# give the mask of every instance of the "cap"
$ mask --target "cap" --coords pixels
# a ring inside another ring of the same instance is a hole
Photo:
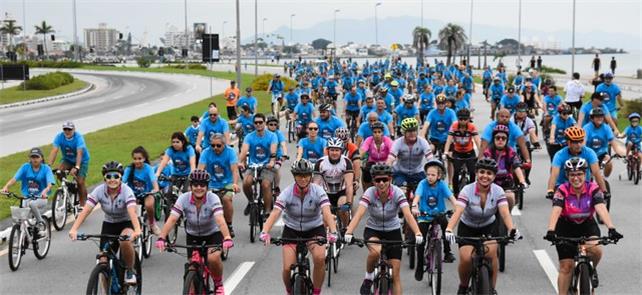
[[[65,129],[75,129],[75,126],[73,122],[71,121],[67,121],[63,123],[62,128]]]
[[[36,155],[42,158],[44,157],[43,154],[42,150],[38,147],[35,147],[31,149],[29,155],[30,157]]]

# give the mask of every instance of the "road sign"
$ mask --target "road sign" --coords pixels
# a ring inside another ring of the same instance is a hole
[[[219,42],[219,34],[203,34],[202,53],[203,59],[202,57],[203,62],[220,62],[220,56],[219,49],[220,51]]]

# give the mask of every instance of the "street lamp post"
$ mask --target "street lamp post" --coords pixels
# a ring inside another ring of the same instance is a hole
[[[293,17],[297,14],[291,14],[290,17],[290,43],[292,46],[293,42],[293,28],[292,30],[293,24]]]
[[[378,24],[377,7],[379,6],[383,3],[380,2],[377,2],[375,5],[375,45],[377,45],[379,44],[378,39]]]
[[[257,45],[258,33],[258,7],[257,0],[254,1],[255,15],[255,25],[254,48],[255,72],[255,76],[258,76],[258,49]]]
[[[222,41],[225,37],[225,25],[227,22],[228,21],[223,21],[222,26],[221,39]]]
[[[471,61],[470,63],[471,55],[472,40],[473,24],[473,0],[471,0],[470,3],[470,15],[469,34],[469,41],[467,53],[467,66],[471,66]]]
[[[521,18],[522,10],[522,2],[523,1],[519,0],[518,9],[518,53],[517,51],[518,56],[517,60],[518,62],[518,66],[517,64],[518,70],[521,70],[521,65],[522,61],[521,56],[521,24],[522,16]]]
[[[73,29],[74,35],[74,57],[75,61],[80,61],[78,43],[77,28],[77,24],[76,7],[76,0],[73,0],[73,6],[72,4],[73,10],[73,21],[74,31]]]
[[[262,23],[262,36],[264,40],[264,42],[266,42],[265,37],[266,39],[265,30],[265,21],[269,19],[266,18],[263,18]]]
[[[573,7],[572,26],[572,50],[571,48],[572,54],[571,73],[572,74],[574,73],[575,57],[576,50],[575,49],[575,26],[576,6],[576,2],[577,1],[573,0]]]
[[[236,0],[236,80],[237,86],[239,89],[242,87],[241,74],[241,56],[240,37],[241,39],[240,30],[240,1]]]
[[[336,37],[336,17],[338,12],[340,12],[340,10],[339,9],[335,9],[334,12],[334,16],[333,33],[333,46],[335,50],[335,55],[336,53],[337,48]]]

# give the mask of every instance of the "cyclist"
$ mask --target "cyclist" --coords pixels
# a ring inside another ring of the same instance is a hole
[[[267,246],[270,242],[270,231],[277,220],[283,212],[284,228],[281,237],[286,238],[304,238],[327,237],[328,243],[334,243],[337,239],[336,226],[330,208],[330,202],[326,193],[321,186],[312,183],[313,164],[304,159],[299,159],[292,164],[291,171],[294,177],[294,183],[288,186],[277,198],[274,209],[266,221],[260,234],[260,238]],[[320,294],[325,274],[325,247],[314,242],[310,242],[308,246],[314,265],[312,270],[313,294]],[[286,244],[282,249],[283,263],[282,278],[287,294],[292,294],[290,278],[291,265],[296,264],[296,244]],[[324,223],[328,225],[330,231],[327,235]]]
[[[481,146],[480,150],[484,151],[489,144],[493,140],[492,135],[495,125],[506,125],[509,129],[508,146],[516,150],[517,152],[518,144],[523,160],[523,167],[530,168],[531,164],[531,160],[526,143],[524,133],[520,127],[515,123],[510,121],[510,112],[504,108],[497,111],[497,120],[493,121],[486,126],[481,136]],[[481,158],[482,154],[480,153],[479,157]]]
[[[376,108],[377,106],[376,112],[378,116],[378,120],[380,121],[388,127],[390,131],[394,131],[394,122],[393,117],[390,111],[386,110],[386,106],[384,100],[380,99],[379,98],[376,102]]]
[[[319,133],[323,139],[328,140],[334,135],[335,130],[342,127],[346,127],[345,122],[340,119],[336,116],[331,113],[332,105],[328,104],[323,104],[319,106],[319,117],[315,121],[319,128]]]
[[[509,130],[507,126],[499,124],[494,127],[493,134],[493,142],[484,150],[483,155],[484,158],[491,159],[497,163],[497,170],[494,179],[494,183],[498,185],[504,189],[506,198],[509,205],[509,210],[512,210],[512,208],[515,203],[515,196],[513,191],[518,184],[523,188],[527,187],[521,165],[521,160],[515,151],[515,150],[508,146],[507,142],[509,134]],[[514,179],[516,176],[518,183]]]
[[[23,201],[25,206],[30,208],[39,225],[39,236],[46,236],[45,223],[40,212],[44,211],[47,205],[47,199],[52,187],[55,183],[55,179],[52,170],[49,165],[43,163],[44,156],[42,150],[37,147],[33,147],[29,153],[29,162],[25,163],[19,168],[14,176],[2,187],[1,192],[8,193],[8,189],[19,180],[21,183],[21,192],[24,197],[33,196],[38,198]]]
[[[156,172],[156,178],[158,178],[165,167],[171,160],[172,164],[172,172],[170,176],[175,177],[185,177],[196,168],[196,162],[194,149],[187,144],[187,140],[183,134],[179,132],[174,132],[171,137],[171,146],[166,149],[164,155],[161,160]],[[182,191],[186,191],[188,187],[186,179],[185,183],[176,183],[177,187],[182,187]],[[200,142],[197,146],[201,147]]]
[[[330,202],[333,207],[339,207],[342,209],[337,211],[337,215],[346,226],[349,222],[349,218],[347,209],[351,207],[353,200],[354,192],[353,188],[354,172],[352,162],[346,156],[342,155],[344,142],[341,139],[334,137],[327,142],[327,155],[321,158],[315,163],[314,168],[315,176],[313,182],[322,186],[328,195]]]
[[[535,123],[528,115],[528,108],[527,103],[521,102],[517,104],[515,113],[510,120],[519,127],[522,131],[524,135],[524,140],[527,147],[528,154],[530,159],[532,159],[532,149],[538,149],[541,147],[538,136],[536,132],[536,127]],[[532,165],[528,165],[522,167],[524,171],[526,183],[530,185],[529,177]],[[523,162],[525,157],[520,153],[518,153]]]
[[[324,150],[327,143],[325,139],[318,136],[319,129],[319,125],[315,122],[310,122],[307,127],[308,137],[300,139],[297,145],[297,160],[301,159],[305,159],[309,161],[314,164],[320,158],[324,155]]]
[[[608,227],[608,235],[610,239],[618,240],[624,237],[617,232],[605,205],[604,197],[596,183],[592,181],[586,181],[586,172],[588,165],[584,159],[579,157],[573,157],[565,162],[564,169],[568,180],[556,189],[553,200],[553,206],[548,223],[548,230],[544,239],[555,241],[556,237],[600,237],[600,229],[593,216],[595,212]],[[557,284],[560,295],[567,294],[571,282],[574,259],[578,254],[577,247],[570,245],[556,245],[559,262],[559,272]],[[591,277],[593,287],[597,287],[599,283],[596,267],[602,258],[602,248],[597,241],[588,241],[586,250],[593,264],[594,269]]]
[[[363,98],[361,96],[357,91],[357,87],[351,87],[349,92],[346,93],[343,98],[345,103],[344,102],[345,118],[346,122],[350,122],[353,118],[355,123],[358,117],[361,107],[361,102]]]
[[[418,88],[423,90],[419,96],[420,112],[421,123],[424,125],[427,114],[434,109],[435,101],[435,95],[432,90],[432,86],[430,84],[426,84],[422,88]]]
[[[394,184],[398,186],[407,186],[414,187],[420,181],[426,177],[423,168],[424,164],[426,160],[432,158],[432,150],[429,143],[423,138],[417,136],[418,122],[415,118],[407,118],[402,121],[401,128],[403,136],[394,141],[387,161],[388,165],[392,165]]]
[[[615,134],[620,135],[620,133],[615,121],[613,119],[604,101],[609,94],[605,92],[596,92],[591,95],[591,101],[586,103],[580,108],[577,121],[580,127],[590,123],[589,116],[591,109],[601,108],[604,112],[605,116],[605,120],[614,132]]]
[[[394,104],[389,108],[394,110],[395,106],[397,106],[401,104],[401,98],[404,94],[402,89],[400,89],[399,85],[399,81],[394,80],[390,82],[390,88],[388,91],[389,94],[392,95]]]
[[[379,96],[377,97],[377,101],[382,100],[384,101],[384,107],[388,112],[392,112],[393,109],[394,99],[393,95],[389,93],[388,88],[384,86],[382,86],[379,90]],[[378,101],[377,103],[377,108],[378,106]]]
[[[283,97],[284,83],[280,79],[280,74],[274,74],[273,78],[270,82],[267,89],[271,94],[271,107],[272,113],[276,115],[278,114]]]
[[[398,129],[404,119],[409,118],[414,118],[418,121],[420,120],[418,107],[414,104],[415,100],[415,96],[410,94],[406,94],[401,97],[403,104],[398,105],[395,109],[393,113],[394,120]],[[397,136],[401,136],[400,130],[397,131]]]
[[[293,113],[291,115],[291,120],[296,122],[296,127],[299,131],[297,135],[299,139],[305,137],[307,133],[305,129],[308,123],[312,122],[312,119],[314,115],[314,105],[310,102],[310,98],[307,94],[300,95],[300,102],[296,106]]]
[[[229,123],[234,126],[235,131],[240,141],[243,136],[248,134],[254,130],[254,126],[253,121],[254,117],[249,106],[245,105],[240,107],[240,116],[233,120],[230,120]]]
[[[365,119],[370,112],[376,112],[375,100],[374,99],[372,92],[368,91],[366,94],[365,99],[365,103],[361,106],[357,122],[361,125]]]
[[[194,149],[199,130],[200,118],[194,115],[190,117],[191,125],[187,127],[185,131],[184,132],[185,137],[187,138],[190,145],[191,145]]]
[[[239,186],[237,185],[239,176],[238,163],[238,158],[235,151],[230,147],[225,145],[224,139],[221,134],[215,134],[211,140],[211,146],[204,150],[199,162],[198,170],[202,170],[207,171],[210,176],[208,187],[209,190],[214,190],[227,189],[232,191],[222,191],[216,195],[220,200],[222,204],[224,216],[230,234],[233,238],[235,235],[232,223],[234,211],[233,204],[233,199],[234,193],[240,192]]]
[[[617,106],[619,103],[620,107],[624,106],[624,105],[620,88],[612,81],[614,77],[612,73],[608,72],[604,74],[604,82],[598,85],[595,92],[604,92],[608,94],[604,101],[604,102],[607,107],[611,117],[615,120],[617,120],[618,110],[619,109]]]
[[[449,130],[444,150],[444,154],[449,158],[448,165],[448,174],[449,178],[448,183],[452,186],[457,194],[460,186],[460,178],[454,175],[454,171],[459,171],[463,165],[466,165],[469,175],[470,182],[475,178],[475,168],[476,156],[474,148],[480,146],[480,137],[476,127],[470,120],[470,111],[466,109],[457,111],[457,121],[452,124]]]
[[[492,85],[490,85],[486,99],[486,102],[490,100],[491,104],[491,113],[490,117],[492,121],[495,117],[495,112],[505,91],[504,86],[501,82],[501,80],[497,75],[493,80],[493,81]]]
[[[446,103],[447,101],[446,96],[440,94],[436,97],[437,108],[431,111],[427,116],[423,125],[420,135],[421,138],[429,138],[434,150],[443,153],[445,144],[447,139],[448,131],[450,127],[457,119],[456,112],[450,108],[446,108]],[[429,137],[425,137],[429,134]]]
[[[452,80],[448,80],[447,85],[444,89],[444,94],[448,97],[452,96],[453,97],[455,96],[458,90],[458,86],[455,84],[455,80],[451,79]]]
[[[119,162],[113,161],[105,163],[102,167],[103,183],[98,185],[89,195],[82,211],[78,216],[69,232],[69,237],[73,240],[77,240],[77,231],[89,215],[96,205],[100,203],[104,214],[104,218],[102,223],[101,234],[114,235],[125,235],[130,236],[128,240],[113,244],[111,250],[115,253],[121,248],[121,255],[125,264],[126,270],[124,278],[125,283],[131,285],[136,285],[136,275],[133,268],[135,260],[135,251],[132,243],[141,235],[141,229],[136,210],[136,199],[132,190],[127,185],[122,183],[122,176],[124,172],[123,166]],[[101,237],[100,246],[101,250],[106,247],[107,240]]]
[[[253,115],[256,111],[257,105],[258,105],[257,98],[252,95],[253,90],[251,87],[247,87],[245,96],[242,96],[238,101],[236,105],[237,109],[243,106],[243,105],[247,105],[250,107],[250,111]]]
[[[232,248],[234,244],[225,222],[223,215],[223,208],[220,200],[216,194],[208,191],[208,184],[210,181],[210,176],[208,172],[203,170],[195,170],[189,174],[191,191],[182,194],[171,209],[171,213],[164,225],[160,236],[155,245],[162,253],[166,246],[166,239],[169,231],[173,229],[179,218],[183,217],[186,235],[185,243],[190,246],[200,246],[203,242],[207,245],[220,245],[225,249]],[[207,262],[207,266],[211,274],[217,294],[225,294],[223,283],[223,264],[221,258],[221,252],[210,248],[207,257],[203,257]],[[191,259],[193,249],[188,249],[188,259]],[[224,140],[220,138],[221,143]]]
[[[353,183],[355,188],[353,191],[357,191],[361,178],[361,160],[359,151],[359,147],[350,139],[350,131],[346,128],[339,128],[335,130],[334,136],[340,139],[343,143],[343,152],[342,154],[352,161],[352,163],[354,170],[354,176]]]
[[[131,155],[133,162],[125,168],[122,181],[132,189],[139,203],[144,205],[147,215],[147,220],[151,230],[156,235],[160,235],[160,229],[155,223],[155,196],[159,191],[159,187],[154,170],[150,164],[148,152],[141,145],[132,150]]]
[[[637,153],[638,158],[642,160],[642,127],[639,126],[640,120],[640,114],[635,112],[629,115],[628,118],[630,125],[624,130],[624,134],[626,137],[626,155],[634,154]]]
[[[230,87],[226,88],[224,92],[224,96],[226,100],[226,104],[227,116],[230,120],[236,119],[237,115],[236,110],[236,105],[240,96],[240,91],[236,85],[236,81],[232,80],[230,82]]]
[[[286,114],[287,114],[291,113],[299,102],[300,97],[298,93],[296,93],[294,87],[290,87],[287,94],[285,94],[286,110]]]
[[[276,135],[277,139],[277,152],[274,171],[275,173],[275,192],[277,195],[280,191],[279,183],[280,185],[280,175],[279,171],[282,164],[285,160],[289,159],[286,139],[283,133],[279,128],[279,120],[275,117],[271,115],[267,117],[267,122],[268,130]]]
[[[392,179],[392,167],[384,163],[377,163],[372,166],[370,172],[373,178],[373,183],[375,187],[371,187],[366,190],[360,200],[358,208],[346,230],[345,239],[347,243],[351,242],[354,231],[367,211],[369,214],[363,236],[364,240],[375,240],[402,241],[401,225],[397,214],[400,210],[407,224],[415,235],[415,243],[419,244],[423,243],[423,236],[411,212],[405,195],[400,188],[390,183]],[[366,275],[360,289],[360,294],[370,294],[374,278],[374,271],[381,252],[381,246],[375,244],[368,247],[369,252],[366,265]],[[393,294],[397,295],[402,293],[400,274],[400,268],[402,253],[402,249],[398,247],[388,247],[386,255],[392,268]]]
[[[570,105],[565,104],[561,104],[558,108],[558,114],[553,117],[552,123],[549,137],[547,147],[548,152],[551,162],[556,153],[566,145],[566,141],[565,130],[568,128],[577,124],[575,120],[571,115],[572,111]]]
[[[70,170],[70,174],[75,178],[78,186],[78,192],[80,205],[84,206],[87,195],[87,190],[85,181],[88,173],[88,167],[90,156],[83,135],[76,131],[74,123],[69,120],[62,125],[63,131],[54,137],[53,147],[50,153],[48,161],[50,167],[53,167],[58,151],[62,151],[61,160],[58,170]]]
[[[488,97],[488,90],[491,84],[492,80],[493,74],[492,70],[490,66],[487,66],[482,75],[483,95],[486,97]]]
[[[424,72],[420,72],[419,74],[419,78],[416,80],[416,84],[417,88],[419,91],[424,91],[425,93],[426,85],[430,85],[431,83],[430,79],[426,77],[426,73]]]
[[[549,132],[550,124],[551,121],[554,116],[557,115],[557,110],[558,106],[562,103],[562,98],[557,93],[557,89],[555,85],[548,86],[548,95],[544,96],[543,100],[542,111],[544,115],[542,123],[542,127],[545,137],[548,136],[547,132]]]
[[[230,144],[230,138],[229,125],[227,121],[219,116],[219,112],[216,106],[209,108],[208,113],[209,119],[204,119],[199,127],[199,131],[196,144],[196,152],[201,153],[203,149],[207,147],[207,143],[211,138],[213,134],[218,133],[224,134],[226,144]]]
[[[261,195],[263,197],[265,212],[269,212],[272,207],[272,192],[271,187],[275,179],[274,164],[275,166],[277,147],[277,136],[273,133],[269,131],[266,132],[266,116],[260,112],[254,115],[254,123],[256,130],[246,136],[243,143],[241,151],[239,155],[238,168],[243,172],[243,192],[248,200],[248,204],[244,211],[245,216],[249,214],[249,204],[253,201],[252,184],[254,180],[253,171],[250,169],[244,170],[248,166],[254,164],[262,165],[263,167],[258,176],[261,181]],[[246,167],[246,159],[248,164]]]
[[[332,103],[336,108],[336,102],[338,95],[338,94],[337,90],[338,84],[335,80],[334,76],[329,76],[327,81],[325,82],[324,87],[324,94],[332,98]]]
[[[540,98],[532,82],[530,82],[530,78],[526,78],[521,93],[523,97],[523,101],[527,103],[528,108],[529,112],[529,117],[534,118],[538,113],[538,109],[541,104]]]
[[[457,236],[464,237],[479,237],[483,235],[496,236],[497,223],[502,221],[508,230],[511,238],[517,239],[521,236],[513,224],[506,197],[502,188],[494,183],[494,179],[497,172],[497,163],[491,159],[482,158],[476,162],[476,181],[464,187],[457,198],[457,205],[445,231],[445,238],[453,244],[456,240],[453,229],[458,224]],[[468,286],[472,268],[473,245],[463,241],[458,243],[460,261],[458,269],[459,277],[459,286],[457,294],[468,294]],[[492,260],[492,289],[495,289],[497,277],[498,264],[497,257],[497,243],[487,242],[485,246],[488,250],[485,258]],[[496,216],[497,212],[501,218],[501,221]]]
[[[389,137],[385,135],[385,126],[380,122],[374,121],[371,128],[372,135],[367,137],[362,143],[359,151],[362,159],[367,160],[367,162],[363,168],[363,172],[362,183],[364,190],[372,185],[372,177],[370,173],[370,169],[375,163],[384,162],[388,159],[389,154],[392,149],[393,142]]]
[[[611,157],[609,153],[609,148],[613,148],[618,155],[623,155],[619,150],[618,146],[614,145],[615,136],[610,128],[604,122],[604,118],[605,114],[602,109],[596,108],[591,111],[589,116],[592,122],[582,126],[586,133],[586,145],[590,147],[596,154],[602,166],[604,164],[604,176],[606,177],[610,176],[613,166],[612,162],[610,161]]]
[[[507,93],[503,95],[500,101],[500,104],[501,108],[505,108],[509,110],[512,116],[516,111],[516,106],[521,102],[521,98],[519,95],[515,94],[515,88],[511,86],[509,86],[507,90]]]

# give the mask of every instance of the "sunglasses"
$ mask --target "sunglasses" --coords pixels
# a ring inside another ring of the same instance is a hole
[[[308,130],[313,131],[318,131],[319,128],[313,127],[309,128],[308,129]]]
[[[220,148],[224,146],[223,144],[212,144],[211,146],[215,148]]]
[[[497,136],[493,138],[496,140],[506,141],[507,139],[507,137],[505,136]]]
[[[195,182],[191,183],[191,186],[196,187],[207,187],[208,185],[208,183],[206,182]]]
[[[218,116],[217,112],[216,114],[209,114],[209,117],[217,117]]]
[[[517,112],[527,112],[527,110],[525,109],[517,109]]]
[[[105,174],[104,178],[107,180],[113,180],[111,179],[117,180],[121,178],[121,175],[118,173],[107,173],[109,174]]]
[[[581,144],[584,142],[582,141],[576,141],[570,140],[572,141],[568,141],[572,144]]]
[[[71,131],[74,129],[68,128],[63,128],[63,131]]]
[[[582,172],[576,172],[574,173],[569,173],[568,176],[569,180],[571,178],[578,178],[576,177],[582,178],[584,177],[584,173]]]
[[[255,126],[256,125],[259,125],[264,124],[264,121],[254,121]]]
[[[375,183],[385,183],[389,182],[390,179],[387,177],[383,177],[379,178],[374,178],[373,181]]]

